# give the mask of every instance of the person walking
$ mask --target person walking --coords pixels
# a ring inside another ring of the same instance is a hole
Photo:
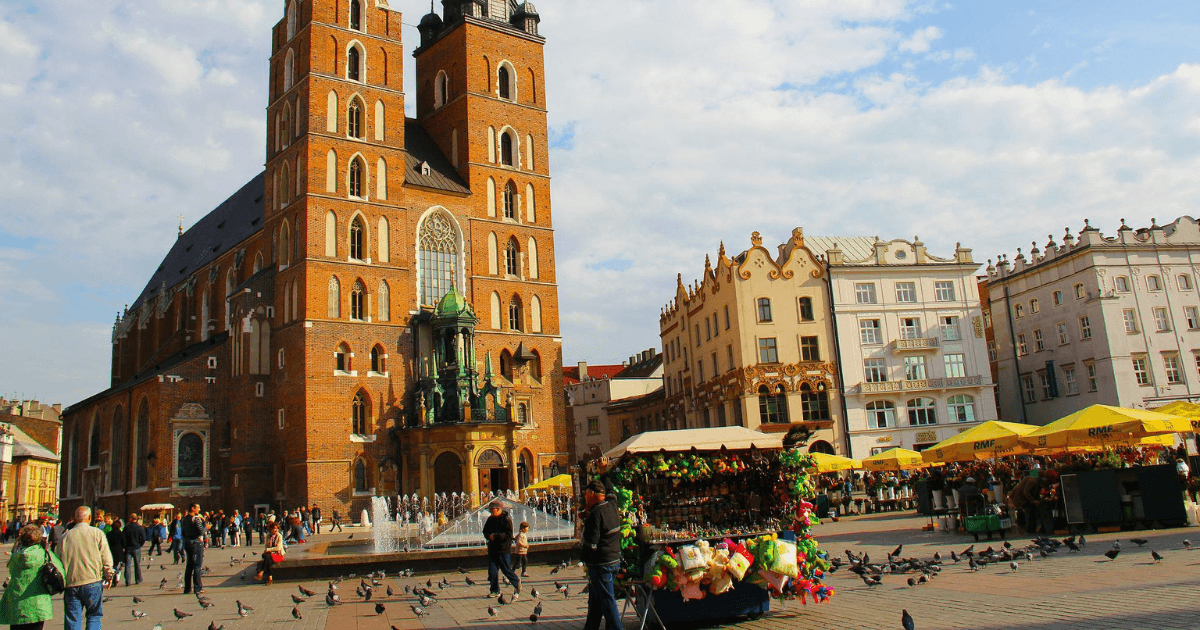
[[[136,513],[131,515],[129,524],[124,527],[123,534],[124,564],[125,562],[124,578],[125,586],[142,583],[141,569],[140,565],[141,551],[147,539],[146,529],[140,525],[140,516]]]
[[[316,534],[321,534],[321,527],[322,513],[318,505],[314,503],[311,508],[310,512]]]
[[[268,526],[268,531],[266,547],[263,552],[258,567],[258,572],[254,578],[261,581],[268,586],[273,583],[273,566],[282,561],[286,552],[283,535],[280,533],[278,522],[271,522]]]
[[[255,524],[249,512],[245,512],[241,521],[241,525],[243,533],[243,537],[246,546],[251,546],[253,543],[253,536]]]
[[[197,593],[203,593],[202,573],[204,549],[207,524],[204,517],[200,514],[200,504],[193,502],[189,507],[189,512],[182,521],[181,526],[184,553],[186,558],[184,577],[184,594]]]
[[[171,524],[170,533],[171,538],[170,549],[173,559],[173,564],[177,565],[184,560],[185,555],[183,549],[182,524],[182,517],[177,513]]]
[[[528,577],[527,568],[529,544],[528,539],[528,534],[530,527],[527,522],[522,522],[519,527],[519,531],[515,538],[516,552],[514,556],[512,565],[515,573],[518,567],[521,572],[519,576],[523,578]]]
[[[64,630],[82,630],[86,619],[86,630],[100,630],[103,613],[103,584],[113,573],[113,558],[105,535],[97,528],[91,526],[92,514],[90,507],[82,506],[75,511],[74,525],[65,535],[62,543],[63,553],[62,562],[66,588],[64,594]]]
[[[147,530],[150,542],[150,546],[146,555],[151,556],[155,554],[157,548],[157,555],[162,556],[161,543],[164,537],[162,528],[161,519],[155,518],[150,526]]]
[[[125,556],[124,551],[125,542],[123,529],[124,525],[122,520],[118,518],[114,520],[111,514],[106,514],[105,521],[109,524],[109,528],[105,535],[110,551],[113,556],[115,571],[112,577],[113,581],[112,586],[117,586],[117,581],[116,579],[123,570]]]
[[[334,528],[336,528],[338,532],[342,532],[341,519],[338,509],[334,508],[332,511],[330,533],[333,533]]]
[[[10,574],[8,585],[0,599],[0,624],[10,625],[16,630],[42,630],[45,621],[53,618],[51,595],[46,589],[41,579],[41,569],[48,559],[62,574],[64,570],[60,560],[48,547],[50,542],[44,537],[42,527],[30,525],[19,532],[17,545],[8,562]]]
[[[50,529],[48,536],[48,543],[50,550],[57,554],[61,554],[61,542],[66,530],[61,523],[52,519],[49,521]]]
[[[490,585],[489,597],[499,597],[499,576],[501,572],[514,587],[513,602],[519,597],[521,590],[521,583],[520,578],[511,568],[509,563],[511,546],[513,537],[513,525],[510,515],[503,510],[503,505],[498,501],[493,501],[489,508],[491,514],[485,522],[482,532],[486,540],[489,564],[488,573]]]
[[[620,567],[621,535],[620,536],[621,520],[615,504],[607,500],[607,491],[603,482],[597,479],[592,481],[585,489],[586,512],[582,540],[581,559],[587,566],[589,586],[588,611],[583,630],[599,630],[601,619],[606,622],[607,630],[622,630],[621,617],[616,601],[613,584],[613,578]]]

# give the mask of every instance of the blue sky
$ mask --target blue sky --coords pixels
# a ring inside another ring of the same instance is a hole
[[[618,362],[638,349],[657,345],[657,311],[672,297],[676,272],[693,279],[721,241],[740,252],[755,229],[777,244],[798,224],[810,233],[922,238],[934,253],[948,253],[959,240],[982,260],[1091,221],[1110,233],[1124,216],[1135,226],[1197,212],[1200,126],[1200,8],[1186,2],[934,2],[895,0],[716,0],[700,5],[682,0],[610,0],[597,21],[595,2],[542,0],[552,146],[553,196],[565,361]],[[181,213],[188,226],[262,169],[269,29],[283,15],[281,0],[111,0],[51,0],[0,4],[0,117],[0,173],[0,339],[12,359],[0,368],[0,391],[69,404],[107,387],[113,315],[135,297],[172,243]],[[414,24],[429,6],[416,0],[390,0]],[[411,49],[416,30],[402,31]]]

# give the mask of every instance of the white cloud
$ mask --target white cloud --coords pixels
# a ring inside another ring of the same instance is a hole
[[[927,52],[930,48],[932,42],[942,37],[943,33],[940,29],[934,26],[928,26],[914,32],[910,38],[901,42],[898,46],[898,50],[902,52],[919,53]]]

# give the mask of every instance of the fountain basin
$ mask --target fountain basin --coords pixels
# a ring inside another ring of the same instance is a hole
[[[372,540],[363,541],[343,540],[315,543],[299,554],[289,554],[286,560],[274,568],[275,580],[329,579],[354,573],[361,575],[380,570],[393,574],[400,570],[411,568],[421,573],[435,573],[441,571],[454,571],[458,567],[487,570],[486,550],[482,547],[417,550],[409,552],[374,552]],[[565,540],[530,544],[529,564],[555,564],[570,559],[575,562],[578,557],[579,540]],[[460,575],[446,575],[453,581],[461,582]],[[477,575],[473,578],[478,580],[482,577]]]

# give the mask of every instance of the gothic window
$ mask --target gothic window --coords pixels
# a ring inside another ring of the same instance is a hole
[[[498,72],[498,93],[500,98],[510,100],[512,100],[510,84],[510,73],[508,67],[505,65],[500,65]]]
[[[89,442],[88,461],[88,467],[100,466],[100,454],[101,450],[100,443],[101,433],[99,415],[93,418]]]
[[[280,228],[279,264],[281,268],[288,266],[290,261],[291,249],[290,230],[288,221],[284,220]]]
[[[349,166],[348,185],[348,192],[351,197],[362,197],[363,189],[364,167],[360,159],[356,158],[351,161]]]
[[[355,463],[354,468],[354,490],[358,493],[364,493],[368,491],[368,487],[366,469],[365,463],[362,459],[358,459]]]
[[[328,289],[328,295],[327,316],[331,318],[336,318],[340,317],[340,283],[336,276],[330,278]]]
[[[418,231],[420,272],[419,301],[420,305],[433,305],[448,292],[453,282],[453,276],[457,269],[459,255],[457,231],[448,214],[439,210],[426,217]]]
[[[361,53],[357,47],[351,47],[347,52],[347,78],[354,81],[360,81],[361,73]]]
[[[109,475],[108,486],[109,490],[123,490],[125,485],[124,464],[127,458],[124,447],[128,436],[125,429],[124,412],[122,408],[118,406],[115,410],[110,429],[110,442]]]
[[[134,434],[135,438],[134,487],[148,486],[148,459],[150,430],[149,425],[150,419],[147,399],[143,398],[139,407]]]
[[[377,313],[379,321],[385,322],[390,320],[390,289],[387,281],[380,281],[379,287],[377,293]]]
[[[536,295],[531,297],[531,307],[530,311],[531,323],[531,332],[538,333],[543,332],[542,319],[542,311],[540,299]]]
[[[326,212],[325,225],[325,255],[331,257],[336,257],[337,253],[336,224],[336,216],[332,210]]]
[[[508,307],[509,329],[515,331],[523,331],[522,308],[520,298],[514,295]]]
[[[775,423],[789,423],[785,389],[781,384],[773,390],[764,385],[759,387],[758,395],[760,415],[760,422],[764,424]]]
[[[204,439],[197,433],[191,431],[179,436],[176,457],[176,477],[181,480],[195,480],[202,479],[204,475]]]
[[[449,80],[447,74],[443,71],[439,71],[438,75],[435,81],[435,107],[440,107],[446,105],[449,99]]]
[[[516,240],[510,238],[506,246],[505,253],[505,266],[506,274],[514,276],[518,275],[519,271],[519,249]]]
[[[363,109],[361,101],[357,99],[352,99],[347,109],[347,134],[351,137],[361,139],[363,136]]]
[[[284,90],[290,89],[294,83],[295,59],[294,52],[289,49],[285,58],[284,81]]]
[[[350,293],[350,319],[360,321],[365,319],[365,313],[364,309],[365,299],[365,288],[361,281],[356,281]]]
[[[360,435],[365,435],[368,433],[367,420],[369,412],[368,404],[363,393],[359,392],[355,396],[352,403],[352,433]]]
[[[386,361],[382,346],[377,345],[372,348],[370,356],[371,364],[371,371],[377,373],[382,373],[386,372]]]
[[[348,345],[343,342],[338,345],[335,351],[335,371],[348,372],[352,369],[352,354]]]
[[[361,216],[357,216],[352,220],[349,230],[349,257],[356,260],[361,260],[365,259],[364,234],[364,228]]]
[[[297,19],[295,2],[289,2],[287,10],[287,27],[287,36],[288,40],[294,37],[296,32],[296,25]]]
[[[351,0],[349,7],[349,27],[354,30],[362,30],[361,4],[360,0]]]
[[[517,192],[515,184],[511,180],[506,184],[503,195],[504,218],[509,219],[516,219]]]
[[[513,358],[511,352],[505,348],[500,354],[499,361],[500,374],[506,379],[511,382],[513,379]]]
[[[542,380],[542,373],[540,352],[533,351],[534,358],[529,361],[529,373],[531,378],[539,382]]]
[[[513,138],[511,134],[507,132],[503,132],[500,136],[500,160],[502,165],[509,166],[513,166],[514,162],[514,155]]]

